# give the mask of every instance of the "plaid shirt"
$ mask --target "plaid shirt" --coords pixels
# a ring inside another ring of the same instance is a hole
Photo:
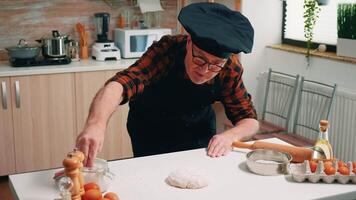
[[[117,73],[117,74],[106,82],[117,81],[123,86],[124,90],[122,104],[135,98],[139,94],[143,92],[145,87],[146,86],[155,81],[159,81],[161,77],[167,75],[169,68],[174,67],[174,58],[180,57],[182,56],[177,56],[178,49],[186,47],[187,36],[183,35],[178,35],[174,36],[165,36],[159,41],[154,43],[143,55],[143,56],[127,69]],[[218,73],[218,77],[211,80],[204,84],[212,84],[216,81],[220,81],[221,89],[221,101],[224,105],[226,114],[230,121],[235,124],[240,120],[246,118],[253,118],[257,119],[257,116],[251,100],[251,96],[247,93],[242,80],[243,69],[238,59],[237,55],[232,55],[228,60],[222,70]],[[188,75],[184,76],[188,79]]]

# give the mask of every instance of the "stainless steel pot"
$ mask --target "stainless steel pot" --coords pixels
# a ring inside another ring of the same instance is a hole
[[[8,52],[9,57],[12,59],[33,59],[37,57],[40,51],[40,46],[38,45],[29,45],[26,41],[25,39],[20,39],[17,45],[15,46],[7,47],[5,48]]]
[[[52,33],[52,37],[46,37],[39,39],[41,40],[35,40],[42,44],[42,52],[43,56],[48,57],[54,58],[63,57],[67,56],[67,44],[71,41],[68,39],[68,35],[60,35],[58,31],[57,30],[53,30]]]

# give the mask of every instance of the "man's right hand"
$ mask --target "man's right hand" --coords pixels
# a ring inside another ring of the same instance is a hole
[[[92,124],[87,124],[83,131],[79,135],[76,140],[76,145],[77,149],[83,152],[85,156],[85,161],[84,159],[83,165],[87,167],[91,167],[93,166],[93,162],[97,155],[101,150],[104,140],[104,135],[106,127],[105,125],[95,124],[96,123]]]

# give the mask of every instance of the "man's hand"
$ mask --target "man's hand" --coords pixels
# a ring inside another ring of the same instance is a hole
[[[97,153],[101,151],[104,140],[105,126],[101,126],[97,124],[91,124],[86,127],[77,138],[76,142],[76,146],[79,150],[83,152],[85,156],[85,161],[84,159],[83,165],[87,167],[91,167],[93,166],[93,162],[96,157]]]
[[[230,135],[225,133],[221,133],[214,136],[211,139],[208,146],[208,155],[212,157],[218,157],[227,155],[232,149],[232,143],[234,142],[234,138]]]
[[[208,155],[212,157],[217,157],[227,155],[232,149],[232,143],[235,141],[244,141],[249,139],[257,132],[259,128],[259,124],[257,120],[255,119],[250,118],[246,118],[241,120],[232,128],[222,133],[216,135],[212,137],[209,143],[208,148]]]

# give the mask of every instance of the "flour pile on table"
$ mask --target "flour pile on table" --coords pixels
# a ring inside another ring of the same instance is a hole
[[[197,189],[202,188],[208,185],[208,181],[206,177],[202,171],[201,170],[193,169],[179,169],[170,173],[166,180],[167,183],[172,186],[184,189]]]

